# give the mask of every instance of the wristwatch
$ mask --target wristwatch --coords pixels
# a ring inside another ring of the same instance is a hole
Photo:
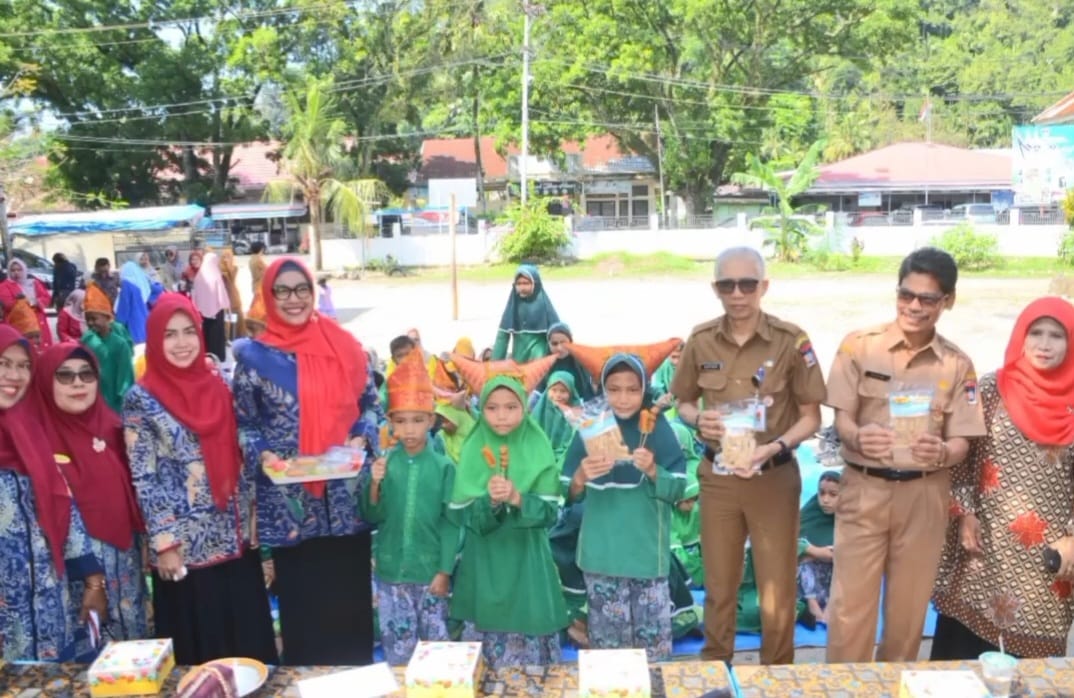
[[[780,444],[780,450],[776,456],[781,457],[790,456],[791,450],[786,441],[782,438],[775,438],[774,443]]]

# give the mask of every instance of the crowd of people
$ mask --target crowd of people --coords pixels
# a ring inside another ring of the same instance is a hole
[[[34,322],[0,324],[0,634],[7,660],[89,661],[98,650],[86,622],[99,617],[105,639],[171,637],[180,665],[234,655],[293,665],[370,664],[377,638],[389,663],[405,664],[418,640],[477,640],[492,668],[557,663],[564,640],[595,649],[640,648],[654,661],[670,659],[674,638],[703,633],[702,659],[732,661],[736,629],[762,633],[761,662],[793,663],[795,624],[827,624],[829,662],[916,661],[930,599],[940,611],[933,658],[971,658],[1001,644],[1017,657],[1062,654],[1074,613],[1074,360],[1067,360],[1074,308],[1059,297],[1031,302],[1015,323],[1003,365],[979,380],[969,356],[935,330],[940,316],[955,303],[958,269],[949,254],[933,248],[917,249],[899,267],[893,321],[846,335],[826,379],[806,331],[761,309],[769,283],[762,255],[747,247],[720,253],[711,286],[724,312],[686,336],[642,345],[595,346],[579,343],[557,312],[535,266],[517,270],[493,345],[479,354],[467,337],[443,355],[427,351],[416,328],[393,339],[385,364],[337,322],[329,290],[298,260],[251,258],[253,304],[241,309],[233,254],[197,251],[184,268],[172,249],[158,270],[146,256],[114,273],[99,259],[86,290],[66,289],[55,344],[35,313],[51,300],[14,262],[0,292],[4,308],[25,303]],[[358,477],[276,485],[266,473],[281,461],[340,446],[364,454]],[[843,468],[825,472],[804,507],[796,448],[821,430],[821,405],[832,408]],[[617,438],[598,447],[580,428],[598,400],[607,410]],[[903,397],[925,395],[926,413],[909,432],[891,411]],[[751,436],[743,456],[740,420],[744,404]],[[879,648],[874,646],[881,593],[885,622]],[[705,588],[703,623],[690,589]],[[1058,553],[1058,569],[1044,565],[1045,550]],[[270,612],[270,595],[278,601],[278,629]]]

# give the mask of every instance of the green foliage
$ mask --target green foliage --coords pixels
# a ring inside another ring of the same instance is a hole
[[[1074,228],[1064,233],[1059,245],[1057,255],[1060,260],[1067,265],[1074,266]]]
[[[991,269],[998,265],[1000,260],[998,252],[998,240],[995,235],[976,232],[970,223],[961,223],[948,229],[941,235],[933,239],[931,244],[950,253],[955,260],[960,270],[977,271]]]
[[[804,215],[793,204],[793,199],[807,190],[819,175],[818,161],[825,144],[819,141],[812,144],[790,176],[781,173],[774,162],[763,162],[753,154],[746,155],[747,171],[733,174],[731,179],[735,184],[765,189],[777,198],[776,206],[767,208],[765,214],[752,220],[750,225],[762,228],[766,233],[764,245],[773,247],[777,261],[798,262],[807,251],[810,239],[824,233],[824,228],[816,223],[812,215]]]
[[[539,263],[555,259],[570,242],[570,237],[566,231],[564,219],[548,213],[548,205],[551,199],[543,197],[529,197],[525,207],[519,201],[506,210],[504,216],[512,225],[513,230],[499,241],[499,249],[504,259],[513,263],[528,261]]]
[[[1064,214],[1064,218],[1068,225],[1074,228],[1074,189],[1070,189],[1066,193],[1061,204]]]

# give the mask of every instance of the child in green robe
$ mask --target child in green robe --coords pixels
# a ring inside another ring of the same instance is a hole
[[[519,363],[525,363],[550,355],[547,334],[550,328],[560,320],[544,289],[536,266],[525,264],[516,269],[512,290],[502,315],[498,332],[492,351],[491,360],[495,361],[510,358]]]
[[[829,470],[820,475],[817,495],[813,496],[803,507],[800,513],[800,537],[807,545],[799,565],[799,588],[801,597],[805,602],[813,623],[818,622],[827,623],[827,608],[833,573],[833,552],[835,517],[835,508],[838,501],[841,474],[837,471]]]
[[[570,477],[569,493],[571,501],[586,501],[578,544],[577,565],[584,573],[588,604],[588,638],[592,649],[644,648],[650,661],[666,660],[671,657],[672,643],[671,596],[669,581],[672,554],[669,534],[673,505],[681,500],[686,487],[685,458],[673,431],[662,415],[656,415],[651,425],[647,423],[654,413],[642,408],[648,400],[646,364],[635,354],[616,353],[599,370],[603,390],[630,455],[628,460],[617,460],[608,455],[588,455],[582,437],[577,435],[564,460],[564,473]]]
[[[378,525],[375,550],[377,603],[383,651],[389,664],[406,665],[418,641],[445,641],[449,639],[447,624],[450,582],[460,537],[458,526],[448,514],[448,503],[454,486],[455,466],[447,457],[434,451],[427,438],[434,419],[433,387],[420,353],[415,352],[401,362],[388,380],[388,414],[395,443],[371,467],[371,486],[363,487],[359,506],[362,519]]]
[[[569,420],[566,412],[580,410],[581,400],[577,390],[574,376],[564,371],[556,371],[549,376],[546,389],[537,401],[533,415],[552,445],[557,464],[561,461],[574,436],[575,429]]]
[[[550,443],[533,417],[525,412],[526,389],[513,377],[502,375],[489,379],[480,390],[480,420],[463,447],[451,501],[466,530],[451,605],[451,618],[464,621],[463,641],[482,641],[485,663],[493,669],[515,666],[546,665],[560,661],[559,631],[567,625],[567,613],[546,530],[556,521],[559,509],[559,472]],[[543,374],[526,387],[533,388]]]
[[[681,500],[676,503],[672,516],[671,541],[673,553],[683,565],[691,580],[692,588],[701,588],[704,584],[703,568],[700,541],[700,531],[699,484],[697,472],[701,459],[692,431],[680,421],[676,419],[669,421],[686,458],[686,473],[687,483]]]
[[[81,341],[97,358],[100,368],[100,394],[111,409],[118,413],[122,413],[124,398],[127,392],[134,384],[134,348],[132,340],[126,328],[116,320],[106,293],[95,284],[91,283],[87,287],[84,303],[84,310],[87,328]]]
[[[468,410],[460,409],[446,402],[438,402],[436,406],[436,413],[439,418],[440,426],[438,433],[442,439],[446,453],[453,463],[457,465],[461,457],[462,447],[466,439],[472,431],[476,424],[476,420],[471,415]]]

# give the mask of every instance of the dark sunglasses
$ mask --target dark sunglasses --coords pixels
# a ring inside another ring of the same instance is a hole
[[[910,304],[916,299],[923,308],[935,308],[947,298],[947,294],[924,293],[924,294],[915,293],[900,286],[896,288],[897,297],[898,301],[906,304]]]
[[[66,370],[57,370],[54,375],[56,380],[62,385],[69,385],[73,384],[76,377],[84,384],[89,384],[96,383],[98,379],[97,373],[92,368],[84,368],[78,371]]]
[[[756,292],[760,284],[760,280],[755,278],[741,278],[739,279],[721,279],[716,281],[715,285],[718,292],[723,295],[729,295],[733,293],[737,287],[745,295],[749,295]]]
[[[312,285],[308,283],[304,283],[291,287],[280,285],[273,285],[272,292],[275,299],[281,301],[287,300],[294,296],[300,300],[307,300],[312,296],[313,290]]]

